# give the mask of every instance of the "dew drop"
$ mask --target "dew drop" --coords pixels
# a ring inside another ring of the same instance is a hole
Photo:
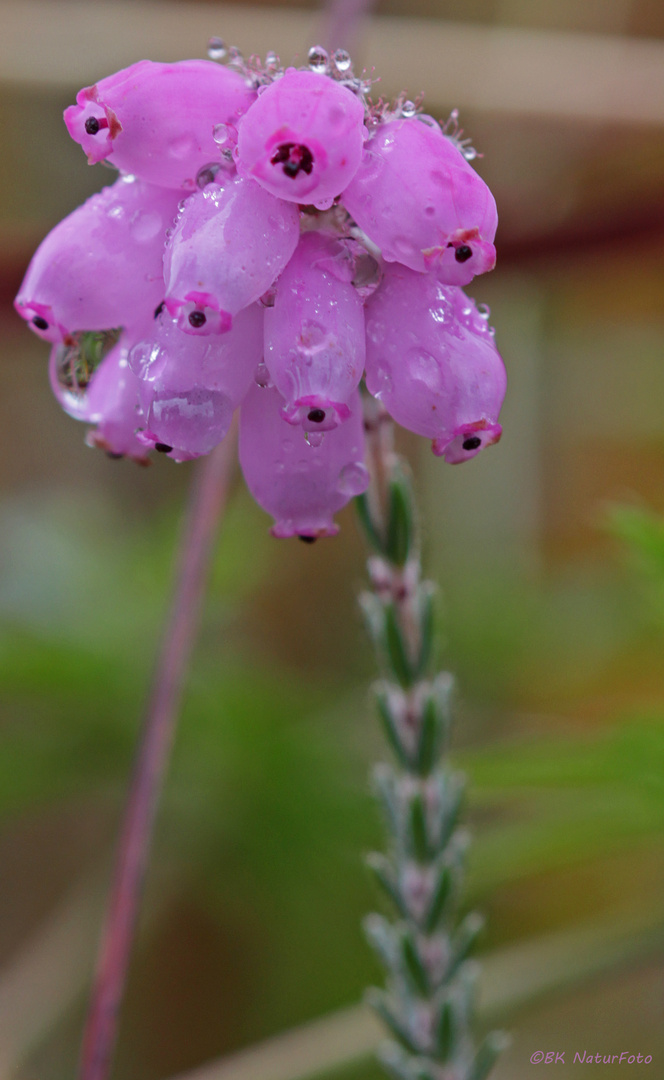
[[[171,159],[181,160],[185,158],[195,150],[195,141],[193,137],[187,134],[174,139],[166,148],[167,154]]]
[[[276,69],[279,65],[279,58],[275,52],[269,51],[266,55],[265,64],[266,68],[271,69]]]
[[[163,224],[161,215],[156,211],[150,211],[144,210],[137,215],[132,221],[130,225],[130,231],[138,243],[142,243],[150,241],[161,231]]]
[[[199,189],[203,189],[210,184],[214,183],[221,166],[219,163],[215,162],[204,166],[198,171],[196,178],[196,184]]]
[[[352,497],[358,495],[365,491],[368,484],[369,478],[368,472],[365,466],[360,463],[352,463],[343,467],[339,475],[336,486],[338,493]]]
[[[265,363],[261,362],[257,366],[254,373],[254,380],[259,387],[264,388],[268,388],[273,385],[271,379],[268,369]]]
[[[226,57],[228,49],[222,39],[218,37],[211,37],[208,42],[207,52],[210,59],[220,61]]]
[[[378,385],[378,390],[373,394],[377,399],[382,400],[385,395],[390,395],[393,390],[393,382],[390,369],[385,366],[380,365],[376,373],[376,381]]]
[[[416,114],[417,110],[416,104],[409,100],[408,100],[403,103],[401,110],[402,116],[408,118],[412,117]]]
[[[415,348],[409,351],[407,360],[408,372],[411,378],[421,382],[430,390],[434,392],[439,391],[441,387],[441,375],[438,363],[434,357],[426,350]]]
[[[348,71],[351,67],[352,62],[349,53],[342,49],[338,49],[332,54],[332,59],[337,70],[344,73]]]
[[[308,57],[308,63],[311,70],[318,73],[326,73],[328,68],[329,61],[327,51],[320,46],[314,46],[309,50]]]
[[[309,446],[313,448],[318,448],[322,444],[324,437],[324,432],[308,431],[305,434],[305,439]]]
[[[275,303],[276,291],[275,287],[270,287],[259,299],[259,303],[264,307],[274,307]]]
[[[228,125],[221,123],[215,125],[212,132],[213,139],[217,146],[222,147],[229,141],[230,133]]]

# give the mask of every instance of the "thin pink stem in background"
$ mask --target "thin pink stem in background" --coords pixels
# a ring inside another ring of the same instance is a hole
[[[374,6],[375,0],[331,0],[324,5],[322,37],[321,44],[330,52],[338,48],[343,48],[351,53],[356,46],[359,26],[363,17],[369,14]]]
[[[115,1043],[119,1015],[149,852],[156,809],[170,753],[185,678],[197,631],[217,529],[227,497],[234,452],[236,424],[228,436],[198,467],[183,535],[174,596],[158,657],[141,739],[138,749],[114,871],[107,917],[101,940],[97,969],[83,1039],[79,1080],[107,1080]]]

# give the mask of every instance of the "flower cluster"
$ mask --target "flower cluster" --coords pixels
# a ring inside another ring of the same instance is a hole
[[[332,514],[366,488],[360,380],[402,426],[432,439],[434,453],[458,464],[501,437],[498,416],[505,390],[505,372],[486,318],[460,288],[494,266],[497,217],[493,195],[469,163],[474,154],[456,134],[401,98],[394,106],[368,99],[370,84],[354,75],[348,53],[311,49],[307,69],[281,68],[275,55],[247,61],[215,39],[208,59],[159,64],[145,60],[83,89],[65,113],[66,126],[92,163],[102,162],[119,170],[119,177],[56,226],[35,253],[16,300],[16,309],[38,335],[51,343],[50,376],[57,398],[70,415],[94,425],[87,440],[111,454],[146,462],[152,448],[180,462],[209,453],[227,434],[233,413],[240,406],[240,461],[250,491],[275,520],[273,534],[311,539],[336,532]]]

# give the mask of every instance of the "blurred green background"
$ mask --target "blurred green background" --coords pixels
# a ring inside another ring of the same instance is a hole
[[[498,269],[469,290],[489,305],[510,380],[501,445],[456,471],[433,458],[425,442],[402,435],[422,502],[426,570],[440,585],[441,662],[457,673],[461,691],[454,757],[469,776],[468,818],[474,833],[467,898],[489,917],[482,950],[496,957],[494,1014],[515,1033],[495,1080],[537,1076],[529,1054],[539,1049],[651,1053],[651,1076],[664,1069],[664,420],[664,97],[661,86],[642,87],[628,45],[652,50],[664,69],[664,8],[654,0],[416,0],[385,0],[358,39],[359,58],[394,49],[387,85],[427,91],[426,110],[443,117],[457,104],[501,211]],[[82,428],[62,414],[49,394],[45,346],[25,330],[10,305],[34,246],[52,225],[110,177],[66,137],[60,114],[82,84],[142,57],[153,33],[152,59],[178,59],[195,31],[191,55],[204,55],[206,37],[217,32],[252,51],[251,27],[276,26],[283,61],[314,41],[315,8],[188,3],[4,0],[0,82],[3,153],[0,168],[0,270],[3,385],[0,412],[0,1076],[64,1080],[74,1069],[101,906],[134,745],[168,596],[179,521],[193,467],[159,459],[146,471],[85,448]],[[338,539],[310,547],[268,538],[266,518],[238,483],[224,526],[158,829],[139,939],[124,1011],[116,1074],[126,1080],[166,1078],[357,1001],[378,970],[362,938],[359,919],[377,902],[360,857],[382,838],[367,779],[370,763],[383,753],[366,690],[375,672],[355,602],[365,555],[348,510]],[[513,56],[559,47],[570,62],[544,105],[495,95],[479,63],[474,100],[419,85],[418,57],[403,46],[413,25],[425,33],[484,33],[508,85]],[[579,95],[562,100],[599,43],[614,79],[634,88],[617,117]],[[514,956],[532,945],[547,993],[524,994]],[[591,936],[582,957],[555,945],[578,930]],[[361,1060],[351,1074],[366,1080],[377,1071]]]

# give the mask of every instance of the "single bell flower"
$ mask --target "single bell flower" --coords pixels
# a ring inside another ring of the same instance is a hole
[[[364,434],[361,402],[357,390],[350,399],[351,415],[347,422],[310,445],[282,418],[283,399],[275,388],[266,388],[253,384],[243,402],[240,411],[239,458],[247,486],[260,506],[275,519],[270,533],[278,538],[298,536],[307,541],[336,534],[339,528],[332,518],[350,499],[367,489],[369,478],[364,462]]]
[[[416,271],[433,272],[443,284],[466,285],[477,275],[493,269],[496,255],[493,243],[497,227],[496,204],[489,188],[464,157],[462,151],[432,118],[417,115],[409,118],[389,118],[380,124],[365,148],[361,165],[343,196],[344,205],[360,227],[379,248],[385,261],[400,263]]]
[[[209,453],[227,434],[234,411],[246,394],[263,354],[263,309],[255,304],[239,313],[229,333],[199,337],[184,333],[165,311],[155,320],[153,331],[134,347],[129,356],[130,365],[138,378],[139,396],[145,419],[145,428],[140,437],[143,443],[180,460]]]
[[[164,263],[166,308],[186,333],[203,335],[228,331],[237,312],[258,300],[273,283],[293,255],[299,239],[299,215],[297,207],[276,198],[250,179],[229,176],[223,183],[212,183],[186,200],[166,249]]]
[[[506,388],[506,372],[487,320],[459,287],[442,285],[431,275],[423,275],[396,263],[387,267],[380,287],[367,303],[366,322],[367,336],[366,381],[370,393],[380,400],[393,418],[405,428],[433,440],[433,452],[452,464],[460,463],[477,455],[483,448],[498,441],[502,432],[498,419]]]
[[[77,332],[134,326],[158,305],[164,296],[163,253],[167,230],[174,222],[180,197],[178,193],[127,177],[123,177],[90,198],[56,226],[41,243],[31,261],[15,302],[16,310],[39,336],[51,342],[58,342]]]
[[[275,385],[286,400],[283,416],[291,424],[301,424],[307,431],[328,431],[350,417],[348,401],[360,382],[364,368],[365,352],[364,315],[362,299],[351,283],[354,266],[353,257],[342,240],[316,232],[303,233],[295,253],[277,282],[274,305],[265,311],[265,362]]]
[[[120,170],[155,184],[177,189],[195,189],[197,174],[203,166],[218,159],[219,151],[212,132],[220,124],[234,125],[256,96],[239,73],[206,60],[189,60],[166,64],[143,60],[79,91],[75,104],[65,109],[64,118],[71,137],[82,146],[91,164],[106,160]]]
[[[365,133],[363,103],[351,90],[321,73],[290,68],[283,76],[264,89],[239,122],[236,161],[239,172],[252,178],[275,196],[296,203],[312,204],[320,209],[329,209],[335,197],[345,190],[360,164]]]

